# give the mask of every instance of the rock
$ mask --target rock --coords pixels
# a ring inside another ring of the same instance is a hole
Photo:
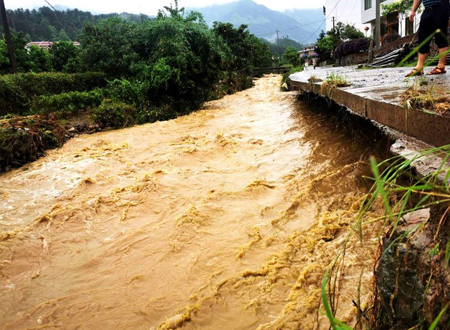
[[[73,133],[71,132],[76,132],[76,128],[75,127],[71,127],[71,128],[67,130],[68,132]]]

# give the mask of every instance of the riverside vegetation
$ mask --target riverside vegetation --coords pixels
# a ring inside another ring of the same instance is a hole
[[[388,159],[377,164],[375,158],[370,159],[374,183],[366,198],[361,204],[357,218],[341,249],[324,277],[322,287],[322,304],[333,330],[352,330],[349,326],[335,318],[335,309],[333,303],[339,294],[339,287],[344,269],[346,245],[353,235],[359,236],[360,242],[364,244],[362,233],[363,228],[377,222],[382,224],[378,234],[380,245],[376,264],[374,268],[374,297],[372,306],[364,310],[360,309],[359,298],[354,303],[358,310],[358,321],[353,329],[450,329],[450,317],[447,311],[449,305],[450,291],[447,283],[450,276],[450,231],[447,227],[450,197],[449,190],[450,167],[448,162],[450,155],[450,145],[441,147],[429,149],[408,157],[398,156]],[[427,175],[419,176],[413,168],[418,164],[428,161],[432,158],[440,160],[438,167]],[[386,213],[381,217],[365,219],[366,214],[381,202]]]
[[[154,19],[149,19],[140,23],[115,17],[84,25],[78,36],[82,47],[77,47],[67,41],[56,42],[49,51],[33,47],[25,51],[25,38],[19,34],[14,35],[15,52],[20,73],[15,75],[6,74],[0,77],[0,141],[0,172],[24,164],[26,160],[35,160],[42,152],[42,148],[60,145],[64,139],[64,134],[53,137],[57,144],[30,145],[30,148],[16,148],[27,134],[52,135],[54,130],[46,124],[57,125],[62,121],[81,114],[99,129],[109,127],[119,128],[131,125],[170,119],[199,109],[203,103],[252,86],[251,70],[255,67],[266,67],[272,65],[272,56],[268,46],[250,33],[245,25],[235,28],[229,23],[214,23],[213,28],[208,27],[198,12],[187,12],[175,2],[175,7],[164,7]],[[3,39],[0,43],[0,72],[5,73],[9,70],[9,61],[5,55],[5,43]],[[36,131],[25,128],[27,121],[15,117],[32,115],[34,121],[42,119],[42,127]]]

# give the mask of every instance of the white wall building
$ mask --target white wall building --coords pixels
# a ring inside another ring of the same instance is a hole
[[[381,37],[391,34],[398,34],[403,37],[411,34],[417,31],[420,20],[421,15],[419,10],[416,16],[414,22],[409,22],[409,17],[410,11],[404,14],[395,13],[385,16],[383,14],[383,10],[384,9],[380,8],[381,18],[381,29],[380,33]],[[376,0],[361,0],[362,13],[361,14],[361,22],[364,24],[369,24],[373,32],[375,28],[376,13],[375,8]],[[400,0],[380,0],[381,5],[388,4],[399,1]]]

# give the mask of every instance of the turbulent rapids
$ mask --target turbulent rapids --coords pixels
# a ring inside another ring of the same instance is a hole
[[[356,142],[341,132],[321,114],[308,109],[291,94],[279,92],[280,76],[267,76],[257,81],[254,88],[209,103],[200,111],[174,120],[78,137],[29,166],[0,176],[0,329],[7,329],[309,329],[328,329],[328,322],[320,312],[320,287],[325,271],[342,247],[369,184],[361,176],[370,174],[367,162],[373,146]],[[370,305],[373,261],[377,249],[376,228],[375,224],[364,231],[364,245],[355,237],[350,238],[339,286],[337,318],[354,325],[357,311],[352,302],[356,298],[361,273],[361,310]]]

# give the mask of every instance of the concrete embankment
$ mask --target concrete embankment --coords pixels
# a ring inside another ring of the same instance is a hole
[[[423,111],[408,109],[400,104],[401,96],[408,88],[414,84],[426,85],[427,88],[449,85],[450,75],[436,75],[408,78],[404,77],[412,68],[388,68],[372,70],[363,70],[352,67],[340,67],[338,68],[319,68],[300,72],[290,76],[290,84],[305,92],[309,92],[327,97],[339,104],[364,117],[371,119],[378,123],[434,146],[439,146],[450,144],[450,118],[428,111]],[[332,74],[341,76],[349,83],[349,87],[333,88],[322,88],[323,81]]]

